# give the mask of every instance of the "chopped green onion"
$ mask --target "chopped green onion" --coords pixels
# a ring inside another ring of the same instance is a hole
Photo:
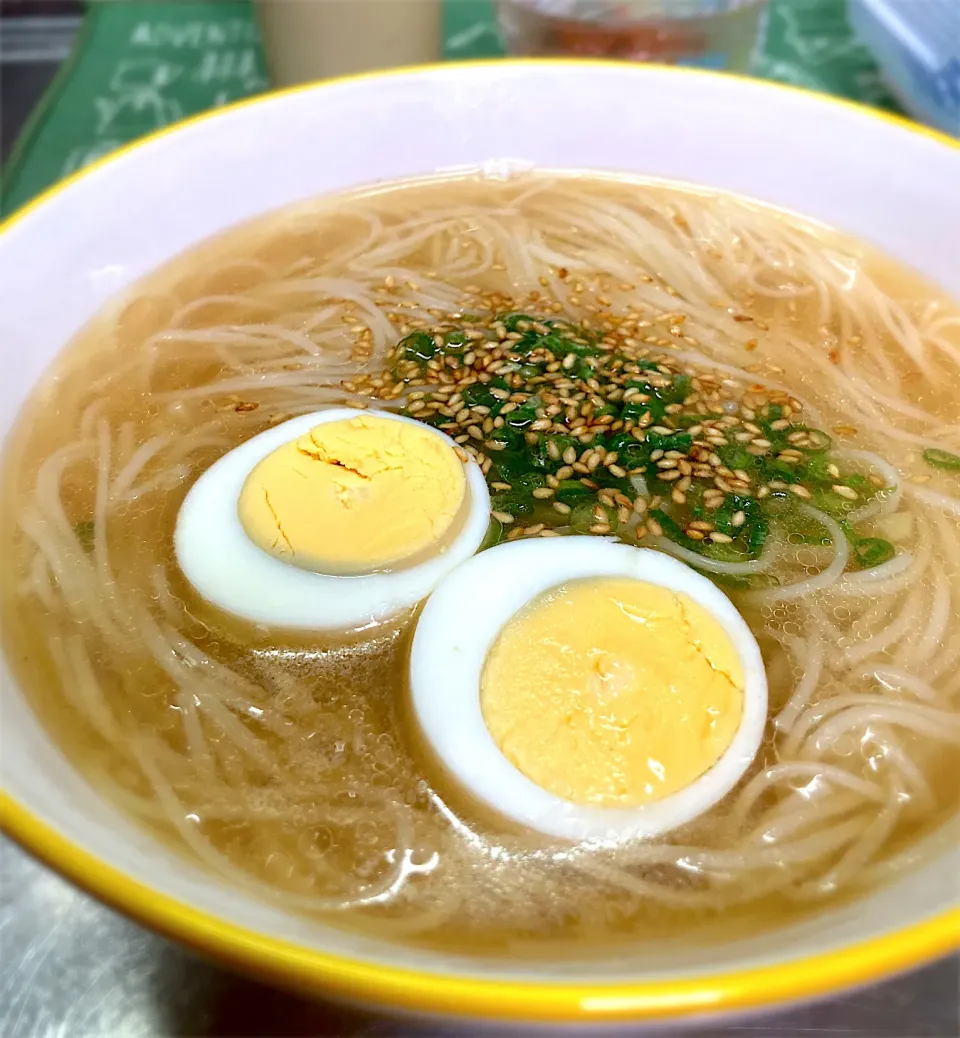
[[[934,467],[952,471],[960,470],[960,456],[937,448],[930,448],[923,451],[923,457],[926,462]]]
[[[400,341],[399,348],[402,352],[401,359],[405,360],[424,361],[433,358],[438,350],[432,337],[424,332],[413,332]]]
[[[78,539],[83,550],[88,553],[92,551],[94,546],[95,523],[91,520],[83,520],[74,524],[73,528],[74,532]]]
[[[497,519],[491,517],[486,533],[479,547],[479,551],[492,547],[499,543],[503,539],[504,533],[504,525]]]
[[[890,560],[895,556],[896,552],[895,546],[885,539],[873,537],[858,538],[853,549],[856,560],[862,569],[872,568]]]
[[[570,479],[566,480],[561,480],[555,492],[555,499],[564,504],[573,505],[587,498],[593,498],[593,492],[578,480]]]

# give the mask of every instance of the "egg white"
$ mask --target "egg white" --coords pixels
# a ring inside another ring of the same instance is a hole
[[[762,741],[767,712],[767,683],[761,655],[754,637],[735,607],[709,580],[666,554],[592,536],[510,542],[487,550],[449,573],[428,599],[415,630],[410,662],[411,697],[415,716],[430,747],[459,786],[501,815],[524,827],[564,840],[613,842],[659,835],[686,823],[709,809],[733,788],[753,760]],[[543,789],[517,769],[501,752],[485,724],[480,705],[480,682],[485,660],[500,632],[513,615],[539,595],[568,581],[591,577],[623,577],[649,582],[687,595],[716,618],[732,642],[744,669],[745,689],[742,720],[729,747],[709,770],[678,792],[637,808],[590,807],[567,801]]]
[[[334,408],[294,418],[251,438],[215,462],[193,485],[181,507],[174,535],[175,554],[183,574],[203,598],[227,612],[259,624],[305,629],[352,630],[394,615],[424,599],[446,574],[476,552],[489,526],[490,501],[485,479],[475,461],[466,462],[465,519],[445,548],[419,564],[359,575],[326,575],[298,568],[271,556],[248,538],[238,516],[238,503],[245,480],[253,468],[271,452],[321,424],[365,415],[418,425],[454,448],[455,444],[445,434],[415,420],[384,411],[366,411],[353,408]]]

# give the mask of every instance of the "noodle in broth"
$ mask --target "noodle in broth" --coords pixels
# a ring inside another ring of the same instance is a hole
[[[956,812],[957,788],[949,773],[960,738],[960,485],[956,471],[927,464],[923,451],[959,451],[960,311],[937,291],[853,241],[752,203],[712,193],[605,177],[535,174],[501,182],[474,177],[396,186],[284,210],[202,245],[145,280],[83,331],[27,407],[7,451],[3,539],[5,632],[23,689],[59,744],[88,779],[146,827],[226,878],[296,912],[439,947],[563,946],[572,941],[757,931],[894,877],[915,862],[921,841]],[[666,837],[615,848],[554,846],[541,837],[505,832],[433,787],[405,710],[405,670],[412,615],[339,638],[256,628],[213,612],[197,599],[175,567],[172,528],[187,488],[219,456],[270,425],[333,403],[400,409],[411,404],[410,388],[382,380],[400,337],[462,316],[513,308],[632,336],[639,347],[691,373],[718,399],[794,399],[808,421],[833,436],[838,457],[884,486],[847,520],[897,547],[892,559],[857,570],[843,525],[807,501],[797,505],[826,535],[802,542],[773,534],[758,559],[717,561],[650,529],[649,541],[721,581],[762,645],[772,705],[766,742],[745,779],[715,810]]]

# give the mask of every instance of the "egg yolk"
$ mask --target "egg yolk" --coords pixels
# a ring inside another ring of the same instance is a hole
[[[738,654],[718,620],[683,593],[629,578],[599,578],[572,582],[535,599],[506,624],[487,657],[481,678],[481,707],[486,725],[502,753],[525,775],[547,791],[576,804],[610,807],[636,807],[679,791],[709,769],[729,746],[738,728],[743,710],[745,676]]]
[[[265,551],[286,562],[313,571],[338,574],[366,573],[414,558],[438,545],[456,521],[466,494],[465,468],[451,447],[426,426],[367,415],[316,425],[310,432],[276,449],[253,469],[244,483],[238,503],[239,519],[248,537]]]

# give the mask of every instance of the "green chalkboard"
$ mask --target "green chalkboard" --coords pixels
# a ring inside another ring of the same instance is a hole
[[[2,202],[4,211],[11,212],[48,185],[114,150],[120,145],[189,115],[267,89],[268,83],[257,29],[247,0],[231,0],[141,3],[101,0],[90,5],[71,59],[64,66],[22,135],[6,167]]]
[[[5,169],[0,206],[8,214],[55,181],[126,143],[183,117],[266,89],[267,83],[258,33],[249,0],[165,0],[161,3],[132,0],[92,0],[72,58],[62,70],[22,135]],[[772,0],[754,66],[754,74],[887,107],[894,106],[867,51],[855,40],[847,24],[845,0]],[[444,14],[444,56],[451,61],[502,56],[493,0],[446,0]]]

